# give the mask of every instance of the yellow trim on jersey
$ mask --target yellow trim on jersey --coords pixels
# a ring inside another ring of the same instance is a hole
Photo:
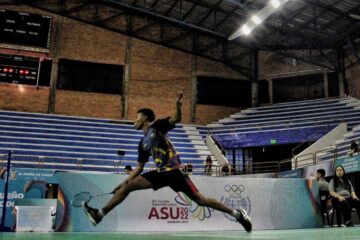
[[[162,160],[159,158],[157,158],[153,161],[156,163],[162,163]]]
[[[161,153],[165,155],[166,155],[166,151],[160,148],[156,147],[155,149],[154,147],[154,151],[160,152]]]
[[[169,171],[174,170],[174,168],[168,167],[167,168],[166,166],[165,171]],[[157,168],[157,171],[160,172],[161,172],[161,168]]]

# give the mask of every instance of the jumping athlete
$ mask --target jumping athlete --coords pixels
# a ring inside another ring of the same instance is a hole
[[[155,120],[155,115],[152,110],[146,108],[138,110],[134,126],[138,130],[144,131],[144,136],[139,143],[138,148],[138,164],[136,168],[127,179],[117,186],[113,191],[113,196],[107,204],[102,209],[96,209],[89,206],[83,201],[83,209],[95,227],[103,218],[109,212],[118,205],[133,191],[153,188],[155,191],[164,187],[169,187],[176,192],[183,192],[190,198],[199,205],[209,207],[231,215],[244,227],[247,232],[252,231],[252,225],[251,220],[244,209],[233,210],[222,203],[218,200],[206,197],[200,193],[188,176],[180,169],[180,159],[171,142],[167,136],[167,132],[175,128],[175,124],[181,121],[181,109],[183,101],[183,94],[180,93],[176,102],[176,113],[174,118],[170,117],[163,119]],[[157,167],[157,170],[150,171],[142,174],[144,167],[150,156],[152,156]]]

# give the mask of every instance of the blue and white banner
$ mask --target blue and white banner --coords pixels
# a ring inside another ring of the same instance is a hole
[[[169,188],[164,188],[155,192],[151,189],[133,192],[118,206],[103,219],[97,226],[93,227],[81,208],[72,207],[70,203],[72,197],[79,192],[88,191],[95,195],[112,191],[117,184],[124,180],[126,176],[117,175],[57,173],[58,180],[65,198],[63,207],[65,217],[61,225],[60,231],[162,231],[178,231],[241,230],[241,226],[233,217],[215,210],[199,206],[185,195],[174,192]],[[218,200],[234,209],[243,208],[248,212],[253,221],[253,229],[281,229],[310,228],[322,226],[318,198],[318,187],[316,181],[300,179],[268,179],[254,178],[250,179],[242,178],[218,178],[203,176],[192,176],[192,180],[204,195]],[[95,198],[88,204],[92,207],[101,208],[112,196],[106,195],[102,197]]]
[[[22,198],[44,198],[45,187],[47,183],[59,183],[56,220],[56,231],[82,232],[147,231],[178,231],[241,230],[242,226],[232,217],[221,212],[205,207],[199,206],[184,194],[174,192],[169,188],[164,188],[154,192],[152,189],[133,192],[118,206],[106,216],[100,224],[95,227],[91,224],[81,208],[76,208],[71,205],[71,199],[77,193],[87,191],[95,195],[112,191],[114,187],[125,179],[126,175],[110,174],[88,174],[16,169],[16,177],[12,179],[9,185],[9,204],[5,226],[10,227],[15,223],[12,209],[15,199]],[[318,187],[315,180],[295,179],[244,178],[232,177],[217,178],[205,176],[191,176],[192,180],[203,195],[219,200],[233,209],[244,208],[249,214],[253,221],[253,229],[282,229],[322,227],[319,204]],[[102,207],[113,195],[106,195],[91,200],[89,205],[98,208]],[[3,192],[3,182],[1,182],[0,191]]]
[[[324,169],[326,172],[326,177],[335,175],[334,174],[333,161],[326,161],[328,162],[323,162],[313,165],[303,167],[303,173],[302,177],[308,179],[315,179],[316,177],[316,173],[318,169]]]
[[[355,172],[359,172],[360,170],[360,155],[358,154],[356,155],[351,157],[347,156],[349,157],[340,158],[336,160],[335,167],[339,165],[342,165],[347,173]]]
[[[54,177],[54,171],[49,170],[33,169],[12,169],[9,176],[8,195],[8,200],[6,204],[6,210],[5,227],[9,229],[13,228],[15,225],[15,213],[14,208],[16,199],[35,198],[44,198],[46,190],[46,183],[55,183],[58,181]],[[4,179],[0,179],[0,216],[2,216],[2,211],[4,195],[4,191],[5,183]]]

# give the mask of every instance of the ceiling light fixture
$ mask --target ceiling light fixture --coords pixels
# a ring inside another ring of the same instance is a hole
[[[252,29],[246,24],[244,24],[241,29],[242,33],[246,35],[249,35],[251,33]]]
[[[258,25],[262,23],[262,20],[259,16],[255,15],[250,19],[257,25]]]
[[[233,40],[239,37],[240,36],[246,36],[250,34],[255,28],[268,18],[277,11],[278,7],[279,8],[287,2],[290,0],[269,0],[268,4],[255,15],[252,16],[247,22],[242,25],[242,27],[235,31],[228,39],[229,40]]]
[[[270,2],[272,6],[276,9],[280,7],[281,6],[281,2],[278,0],[271,0]]]

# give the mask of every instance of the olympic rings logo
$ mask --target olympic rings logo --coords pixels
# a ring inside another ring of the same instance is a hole
[[[227,192],[231,192],[236,194],[239,195],[243,192],[245,191],[245,186],[243,185],[230,185],[228,184],[224,186],[224,190]]]

